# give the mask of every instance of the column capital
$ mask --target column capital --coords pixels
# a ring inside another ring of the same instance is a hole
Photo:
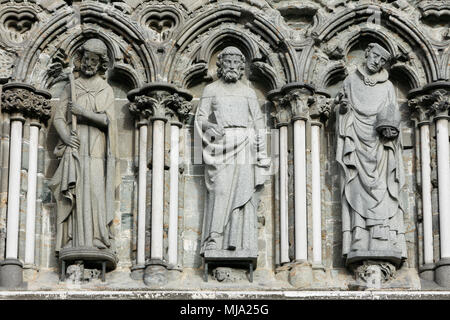
[[[311,124],[315,123],[316,125],[325,124],[328,120],[330,116],[331,112],[332,104],[333,102],[328,93],[323,91],[316,91],[314,95],[314,102],[311,106],[310,110],[310,114]]]
[[[132,114],[136,117],[141,124],[146,119],[153,121],[156,120],[170,121],[176,125],[185,123],[192,108],[191,101],[193,96],[188,92],[178,88],[173,85],[166,83],[151,83],[137,89],[131,90],[127,96],[130,102],[129,109]]]
[[[439,81],[437,82],[431,83],[421,88],[412,90],[408,93],[408,105],[412,110],[414,115],[418,120],[420,124],[430,120],[432,117],[436,120],[442,118],[449,118],[450,100],[450,82]]]
[[[49,92],[37,89],[31,85],[23,83],[6,83],[2,88],[1,100],[2,104],[1,106],[2,112],[10,113],[20,120],[25,118],[30,119],[32,125],[40,126],[42,123],[46,124],[51,114],[51,107],[50,103],[51,95]]]
[[[275,127],[278,128],[283,126],[287,126],[290,122],[292,117],[289,109],[284,102],[284,97],[280,89],[276,89],[269,92],[267,97],[272,103],[273,107],[271,115],[275,120]]]
[[[431,97],[427,94],[422,93],[422,94],[418,93],[413,96],[409,96],[408,105],[412,113],[412,116],[417,119],[419,125],[425,124],[429,123],[432,116],[432,112],[430,108]]]
[[[283,102],[290,110],[292,114],[292,120],[296,120],[299,119],[307,121],[309,119],[310,111],[310,107],[315,103],[314,93],[315,89],[311,85],[304,83],[298,82],[294,82],[285,85],[281,89],[283,96]]]
[[[434,116],[435,119],[442,118],[449,118],[450,100],[450,85],[448,88],[435,90],[431,95],[431,101],[432,103],[430,107],[431,111]]]

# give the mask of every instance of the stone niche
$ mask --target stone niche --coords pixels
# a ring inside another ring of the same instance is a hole
[[[52,94],[48,101],[52,108],[50,120],[38,123],[26,113],[22,118],[20,181],[16,189],[8,179],[15,165],[10,153],[17,113],[5,111],[5,103],[27,105],[27,100],[11,102],[2,92],[0,175],[0,269],[12,258],[18,261],[13,267],[23,273],[23,281],[17,286],[26,290],[58,290],[62,288],[104,290],[116,289],[143,290],[152,289],[209,290],[253,291],[350,290],[444,290],[450,286],[446,272],[447,231],[443,225],[450,209],[440,203],[438,171],[445,150],[435,131],[448,117],[449,68],[448,1],[423,1],[417,6],[408,1],[226,1],[12,1],[0,0],[0,83],[21,83]],[[342,252],[343,241],[340,167],[336,159],[337,97],[347,79],[366,58],[365,49],[372,43],[380,45],[391,57],[384,67],[394,88],[400,112],[401,154],[405,179],[404,222],[407,257],[395,269],[368,258],[358,267],[348,267]],[[258,255],[251,273],[247,266],[218,266],[205,272],[204,260],[200,253],[206,196],[205,167],[202,156],[202,144],[195,127],[195,115],[205,87],[217,80],[218,54],[229,45],[238,48],[246,59],[241,83],[254,90],[264,122],[267,154],[272,162],[255,211]],[[58,239],[58,204],[50,188],[60,162],[54,151],[60,141],[54,119],[65,92],[70,92],[71,78],[78,79],[84,75],[79,50],[88,39],[99,39],[105,44],[108,58],[102,78],[112,88],[118,148],[116,162],[120,181],[113,190],[110,228],[115,260],[114,266],[105,269],[88,259],[72,259],[64,268],[56,251]],[[423,171],[423,150],[428,150],[430,170]],[[17,190],[18,206],[11,205],[9,190]],[[30,187],[36,190],[34,210],[30,204]],[[8,215],[18,215],[17,225],[11,225]],[[35,125],[39,127],[38,142],[32,139]],[[8,239],[16,239],[17,249],[8,247]],[[29,158],[37,143],[37,159]],[[0,274],[6,278],[10,264],[6,268]]]

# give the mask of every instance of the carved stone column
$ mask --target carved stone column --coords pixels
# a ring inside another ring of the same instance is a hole
[[[136,262],[132,269],[132,275],[136,272],[139,274],[145,267],[145,239],[146,205],[146,193],[147,183],[146,179],[147,167],[147,144],[148,122],[148,111],[143,103],[139,103],[139,98],[138,101],[130,104],[129,107],[130,112],[136,117],[137,125],[139,132],[139,156],[138,179],[138,204],[137,227],[137,245]]]
[[[423,250],[424,262],[419,271],[422,278],[433,281],[434,277],[433,239],[432,220],[432,203],[431,194],[432,190],[431,177],[430,129],[430,113],[429,104],[431,101],[431,96],[423,93],[422,90],[412,90],[408,96],[409,100],[407,105],[411,108],[416,119],[416,123],[419,128],[420,134],[420,181],[422,201],[423,233]]]
[[[310,110],[311,128],[311,181],[312,199],[311,203],[313,232],[313,268],[323,268],[322,261],[322,242],[321,193],[321,161],[320,157],[321,141],[321,127],[328,120],[331,110],[329,97],[329,94],[322,92],[316,92],[315,97],[315,102],[311,111]]]
[[[438,284],[444,287],[450,287],[450,198],[448,193],[450,189],[450,170],[449,135],[448,128],[449,122],[450,94],[450,82],[436,82],[424,87],[424,91],[429,94],[430,111],[433,115],[436,122],[437,156],[438,178],[439,213],[440,237],[440,259],[436,264],[435,275],[435,279]]]
[[[1,269],[0,277],[1,286],[11,288],[23,286],[23,264],[18,258],[18,244],[20,193],[20,172],[22,155],[21,154],[23,125],[26,119],[30,119],[30,159],[28,175],[26,242],[25,253],[25,263],[34,264],[35,220],[35,211],[37,164],[37,152],[40,123],[46,123],[50,115],[50,109],[49,100],[52,96],[44,91],[36,90],[33,86],[21,83],[10,83],[3,86],[2,98],[2,112],[11,113],[11,132],[9,158],[10,167],[9,172],[8,199],[6,253],[5,259],[0,263]]]
[[[288,151],[287,140],[287,132],[288,126],[291,120],[291,114],[289,108],[287,108],[283,100],[283,96],[280,90],[274,90],[268,93],[268,97],[272,102],[274,106],[274,110],[272,114],[275,119],[275,125],[278,130],[279,128],[279,213],[279,224],[280,234],[279,238],[280,244],[280,259],[279,263],[282,265],[290,262],[289,253],[288,230],[288,160],[287,155]]]
[[[176,110],[172,109],[170,124],[171,131],[170,135],[171,139],[170,144],[170,157],[169,182],[170,186],[169,213],[168,249],[168,263],[171,268],[176,268],[178,265],[178,197],[179,188],[178,188],[180,168],[179,158],[180,154],[179,142],[180,136],[180,131],[188,118],[189,113],[192,109],[192,104],[188,101],[192,99],[189,95],[188,100],[178,95],[176,103]]]
[[[128,94],[128,98],[132,103],[134,109],[139,110],[139,114],[146,116],[152,123],[152,185],[151,208],[151,236],[150,257],[145,264],[144,282],[148,285],[161,285],[167,282],[166,270],[167,264],[164,254],[163,241],[164,187],[164,149],[165,135],[164,124],[169,120],[174,120],[174,114],[178,114],[182,113],[187,104],[185,104],[193,98],[190,94],[166,83],[152,83],[138,89],[133,90]],[[138,239],[143,235],[138,234]]]
[[[275,115],[277,125],[280,129],[280,192],[280,260],[281,264],[291,262],[288,253],[289,246],[287,236],[288,223],[287,218],[287,198],[284,193],[287,188],[287,161],[285,141],[287,133],[287,124],[291,118],[293,122],[294,168],[294,219],[295,223],[294,234],[294,261],[290,267],[289,282],[296,287],[311,287],[313,279],[312,271],[317,264],[322,270],[322,242],[321,238],[322,230],[321,220],[320,147],[320,130],[322,123],[326,121],[330,113],[330,106],[329,95],[321,92],[315,93],[315,89],[311,86],[303,83],[291,83],[284,86],[278,91],[273,91],[268,95],[275,105]],[[312,221],[313,255],[312,260],[313,268],[308,260],[307,215],[307,209],[306,142],[306,125],[311,119],[312,175],[311,187],[312,191]],[[285,134],[282,130],[286,130]]]
[[[292,113],[294,145],[294,213],[295,229],[294,233],[295,245],[295,261],[300,263],[308,261],[307,252],[308,248],[307,239],[307,210],[306,187],[307,178],[306,175],[306,123],[309,117],[309,107],[314,101],[313,95],[314,89],[310,86],[303,83],[291,83],[282,87],[282,92],[284,95],[284,101]]]

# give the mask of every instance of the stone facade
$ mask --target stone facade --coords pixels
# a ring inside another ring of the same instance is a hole
[[[88,289],[98,290],[125,289],[236,290],[328,290],[381,289],[412,290],[445,289],[450,287],[450,236],[450,209],[443,195],[450,178],[448,167],[448,124],[450,57],[449,1],[407,0],[385,1],[366,0],[306,1],[253,0],[101,1],[0,0],[0,78],[2,85],[0,159],[0,260],[0,287],[33,290]],[[345,80],[364,59],[364,51],[371,42],[381,45],[392,57],[386,67],[395,90],[401,116],[402,152],[406,190],[404,221],[407,259],[393,274],[390,269],[383,275],[372,275],[369,263],[363,266],[364,277],[357,278],[346,266],[342,253],[342,226],[339,169],[336,159],[336,132],[335,99]],[[76,54],[81,45],[91,38],[101,39],[107,46],[109,62],[106,78],[114,93],[121,183],[115,191],[112,230],[115,239],[117,267],[103,276],[95,268],[71,266],[69,276],[61,280],[61,264],[56,253],[56,201],[48,185],[60,161],[52,154],[59,139],[46,104],[55,110],[72,71],[76,75]],[[254,90],[265,121],[268,154],[273,162],[257,208],[258,257],[253,282],[249,282],[249,272],[244,268],[227,269],[221,274],[212,269],[205,283],[200,249],[206,191],[200,139],[195,131],[194,116],[204,88],[217,79],[217,54],[227,46],[235,46],[244,54],[246,62],[243,82]],[[17,121],[21,123],[19,167],[13,153]],[[29,185],[36,189],[35,209],[29,209]],[[172,153],[174,132],[179,135],[177,158]],[[21,90],[30,95],[22,98],[23,105],[11,94]],[[31,148],[36,143],[37,159],[30,158]],[[38,128],[38,142],[32,139],[33,126]],[[19,174],[17,182],[10,180],[13,171]]]

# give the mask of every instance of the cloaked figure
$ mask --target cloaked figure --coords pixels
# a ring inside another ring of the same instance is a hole
[[[406,200],[404,190],[405,182],[402,158],[402,147],[399,109],[393,84],[388,80],[389,74],[383,67],[390,58],[389,52],[379,45],[372,42],[366,50],[366,62],[358,66],[356,71],[344,80],[343,88],[336,98],[337,110],[337,148],[336,157],[341,169],[341,193],[343,240],[343,254],[348,264],[363,260],[382,260],[398,266],[407,257],[404,224],[403,218]]]
[[[270,159],[266,156],[265,143],[265,123],[257,99],[255,91],[240,80],[243,75],[245,60],[244,55],[236,47],[227,47],[218,55],[218,80],[205,87],[197,110],[195,119],[196,129],[203,141],[203,160],[205,164],[205,182],[207,190],[204,215],[201,248],[201,255],[208,251],[231,257],[239,252],[252,257],[257,257],[257,208],[259,200],[259,193],[266,179],[265,172],[270,167]]]
[[[55,149],[55,155],[61,159],[59,166],[52,179],[50,185],[57,202],[57,235],[56,252],[69,248],[92,248],[100,250],[107,249],[113,250],[113,237],[111,227],[114,215],[114,200],[115,190],[120,182],[117,163],[118,157],[117,132],[113,89],[103,77],[107,69],[108,62],[107,47],[100,39],[90,39],[83,44],[79,52],[81,57],[80,66],[80,76],[74,80],[75,95],[71,94],[70,85],[66,86],[54,115],[53,123],[59,136],[60,140]],[[72,116],[76,116],[76,131],[73,130]],[[75,98],[72,102],[71,95]]]

